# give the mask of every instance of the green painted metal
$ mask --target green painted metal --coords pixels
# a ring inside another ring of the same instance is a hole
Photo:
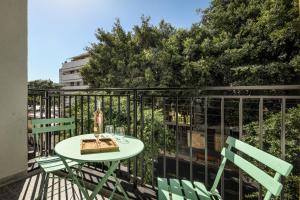
[[[184,198],[184,196],[181,189],[180,183],[178,179],[169,179],[170,183],[170,187],[171,195],[173,200],[183,200]]]
[[[197,196],[195,192],[195,190],[192,183],[190,181],[186,180],[181,180],[182,186],[183,187],[186,199],[197,200]]]
[[[228,137],[226,143],[237,149],[242,152],[253,158],[267,166],[284,176],[287,176],[291,171],[293,167],[292,165],[274,156],[254,147],[246,143],[232,137]]]
[[[268,200],[271,199],[272,195],[273,194],[269,191],[267,191],[266,196],[265,194],[264,200]],[[281,176],[278,172],[277,172],[274,177],[275,180],[279,181]]]
[[[249,175],[260,183],[269,191],[273,194],[277,196],[278,196],[282,188],[282,184],[275,180],[269,175],[251,163],[244,159],[238,155],[224,148],[221,153],[221,154],[241,169]]]
[[[73,133],[75,128],[74,123],[74,119],[72,118],[52,118],[48,119],[32,119],[32,133],[37,135],[41,135],[44,133],[59,131],[71,131],[71,133]],[[79,163],[71,160],[66,160],[66,166],[63,162],[58,156],[53,156],[41,157],[42,153],[40,152],[40,157],[38,157],[36,161],[46,174],[47,179],[49,177],[49,173],[65,169],[67,165],[69,167],[74,166],[78,166]],[[37,137],[36,143],[40,151],[42,151],[40,145],[39,137]],[[49,182],[47,181],[43,181],[42,184],[46,184]],[[45,199],[47,194],[44,191],[44,197]],[[42,193],[43,192],[45,187],[44,186],[41,192]],[[39,196],[40,198],[40,193]]]
[[[42,119],[34,119],[33,118],[32,123],[33,127],[35,125],[42,125],[56,123],[74,123],[74,121],[75,121],[73,117],[69,117],[71,118],[58,118]]]
[[[210,196],[213,195],[208,191],[207,190],[204,184],[200,182],[196,182],[195,180],[194,184],[196,193],[197,193],[200,199],[201,200],[211,200]]]
[[[219,168],[215,179],[212,187],[210,191],[213,193],[211,194],[215,194],[216,189],[221,178],[224,170],[227,159],[228,158],[224,157],[221,163]],[[230,143],[227,148],[229,151],[232,147],[232,146]]]
[[[196,191],[196,192],[200,198],[205,200],[214,199],[222,199],[217,189],[218,184],[222,175],[227,160],[229,160],[254,179],[267,189],[267,192],[263,200],[267,200],[271,199],[272,195],[279,196],[282,189],[282,185],[280,182],[280,176],[288,176],[291,171],[293,166],[286,162],[252,146],[237,139],[233,138],[229,136],[226,142],[228,145],[228,147],[223,149],[221,153],[223,159],[221,163],[214,182],[212,187],[210,191],[208,191],[203,183],[198,182],[194,182],[195,189],[190,181],[182,180],[181,182],[187,199],[193,199],[195,198],[194,194],[192,190]],[[244,153],[260,162],[274,170],[276,173],[274,177],[265,172],[239,155],[231,151],[232,147],[233,148]],[[161,184],[158,184],[158,192],[160,195]]]
[[[158,199],[161,200],[168,200],[170,199],[169,194],[169,187],[168,182],[166,178],[158,178],[160,177],[157,178],[158,184]]]
[[[63,131],[74,130],[75,128],[75,124],[70,124],[72,125],[58,125],[45,127],[35,128],[32,129],[32,133],[35,134],[45,133],[50,132]]]
[[[116,182],[115,188],[119,189],[124,195],[124,199],[129,199],[125,191],[115,176],[114,172],[117,168],[120,161],[129,158],[133,157],[139,154],[144,148],[144,144],[139,140],[133,137],[125,137],[123,141],[117,142],[119,146],[119,152],[108,152],[89,154],[80,154],[80,141],[83,139],[93,139],[95,138],[93,134],[87,134],[85,135],[81,135],[66,139],[60,142],[55,146],[55,150],[56,154],[60,156],[67,170],[83,194],[86,200],[90,200],[94,199],[99,192],[107,181],[110,176],[113,176]],[[80,163],[95,162],[105,162],[107,163],[112,162],[107,166],[109,167],[105,175],[97,185],[91,195],[89,195],[84,185],[81,184],[76,176],[68,165],[67,160],[69,159]],[[106,137],[112,137],[111,135],[107,134],[102,134]],[[114,194],[115,190],[114,190],[111,197],[112,198]]]
[[[71,131],[71,135],[74,135],[75,125],[75,123],[74,118],[52,118],[48,119],[33,119],[32,122],[32,133],[35,134],[39,134],[51,132],[64,131]]]
[[[65,166],[60,158],[56,156],[53,156],[49,157],[42,157],[37,159],[37,163],[42,167],[44,171],[48,173],[60,170],[65,169]],[[75,162],[71,160],[67,160],[68,165],[71,166],[78,165],[78,162]]]
[[[119,151],[113,152],[102,153],[86,154],[81,155],[80,150],[80,141],[83,139],[95,139],[95,136],[92,134],[81,135],[72,137],[62,141],[55,145],[55,152],[59,155],[72,160],[80,162],[100,162],[115,161],[124,160],[135,156],[139,154],[144,149],[144,145],[142,141],[133,137],[126,136],[124,142],[117,141],[119,147]],[[108,134],[102,134],[106,137],[112,137]]]

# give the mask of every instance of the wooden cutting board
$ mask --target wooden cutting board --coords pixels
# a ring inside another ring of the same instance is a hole
[[[82,139],[80,144],[80,148],[81,154],[97,153],[104,152],[112,152],[119,151],[119,147],[118,145],[113,139],[109,138],[102,138],[97,141],[96,143],[96,139]]]

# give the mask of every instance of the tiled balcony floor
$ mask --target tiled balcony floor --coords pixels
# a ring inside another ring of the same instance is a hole
[[[35,200],[38,196],[41,189],[41,181],[43,177],[43,173],[40,173],[38,168],[36,168],[31,171],[32,176],[25,179],[0,187],[0,200]],[[59,172],[54,174],[50,173],[49,178],[46,198],[43,199],[60,200],[80,200],[85,199],[79,191],[77,186],[64,178],[61,178],[66,174],[63,172]],[[151,187],[147,186],[142,186],[138,185],[137,188],[133,187],[133,184],[126,181],[122,179],[121,183],[126,192],[130,199],[139,199],[152,200],[156,199],[156,193]],[[98,168],[84,166],[82,171],[85,179],[87,188],[93,189],[99,178],[103,176],[105,172]],[[110,192],[114,189],[114,182],[110,179],[104,186],[103,191],[99,192],[104,195],[97,194],[96,200],[100,200],[109,199]],[[118,192],[114,197],[116,200],[123,199],[123,196]],[[92,190],[89,190],[90,195]]]
[[[37,198],[39,193],[41,189],[42,174],[38,174],[27,178],[27,179],[23,180],[7,185],[0,188],[0,200],[33,200]],[[84,199],[80,192],[79,193],[78,187],[65,179],[53,174],[49,174],[49,178],[47,191],[45,199],[58,200],[79,200]],[[100,200],[109,199],[100,195],[97,195],[96,199]]]

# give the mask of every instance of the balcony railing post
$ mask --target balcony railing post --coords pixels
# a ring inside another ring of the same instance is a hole
[[[223,149],[224,145],[225,138],[224,137],[224,120],[225,122],[224,117],[224,109],[225,105],[224,98],[223,96],[221,99],[221,149]],[[224,174],[223,172],[221,179],[221,194],[223,200],[224,198]]]
[[[242,139],[243,133],[243,98],[240,98],[239,101],[239,139]],[[243,175],[241,169],[239,169],[239,200],[242,200],[243,198]]]
[[[205,143],[205,184],[207,187],[208,183],[208,140],[207,142],[208,138],[208,118],[207,114],[208,108],[208,98],[206,97],[203,99],[205,100],[204,105],[204,129],[205,135],[204,139]]]
[[[263,149],[263,130],[264,132],[263,127],[263,108],[264,100],[265,99],[261,98],[259,100],[259,134],[258,132],[259,136],[259,147],[262,151]],[[258,199],[261,200],[262,198],[262,187],[263,186],[259,185],[259,192]]]
[[[137,117],[138,119],[137,110],[138,105],[137,94],[137,90],[135,89],[132,91],[134,92],[133,101],[134,116],[133,117],[134,121],[132,122],[134,123],[133,126],[134,126],[133,131],[134,137],[137,137]],[[137,163],[137,157],[135,157],[134,160],[134,185],[136,188],[137,184],[137,172],[138,168]]]
[[[281,159],[285,160],[286,152],[285,143],[287,142],[285,141],[286,135],[286,98],[282,98],[281,109],[281,137],[280,141],[281,147]],[[281,192],[281,194],[280,199],[283,200],[284,198],[284,192]],[[284,182],[285,180],[282,176],[281,181],[284,188]]]

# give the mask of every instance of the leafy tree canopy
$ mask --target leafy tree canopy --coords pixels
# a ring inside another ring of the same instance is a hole
[[[300,36],[298,6],[298,0],[226,0],[212,0],[209,8],[200,11],[203,19],[188,29],[176,28],[163,20],[156,26],[150,23],[150,18],[142,15],[140,24],[133,27],[132,31],[126,32],[118,19],[109,33],[99,28],[96,33],[97,42],[87,48],[91,56],[90,62],[82,69],[81,73],[85,81],[92,87],[193,87],[209,85],[250,85],[273,84],[299,84],[300,76]]]
[[[28,88],[31,89],[58,89],[62,87],[60,84],[56,83],[55,83],[49,79],[50,80],[39,80],[29,81],[28,84]]]

